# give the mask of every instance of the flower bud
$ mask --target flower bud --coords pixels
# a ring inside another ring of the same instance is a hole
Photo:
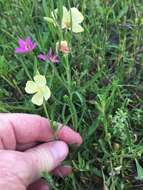
[[[120,148],[120,144],[116,143],[113,143],[113,146],[114,150],[119,150]]]
[[[70,53],[70,49],[68,45],[68,43],[65,39],[64,41],[57,42],[56,45],[56,50],[64,53],[65,54],[69,54]]]

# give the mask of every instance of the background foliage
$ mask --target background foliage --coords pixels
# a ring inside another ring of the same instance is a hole
[[[0,0],[0,112],[23,112],[44,115],[44,111],[42,107],[35,107],[30,101],[30,96],[26,95],[24,89],[26,81],[29,79],[25,69],[33,76],[37,67],[41,74],[46,74],[47,80],[53,95],[47,105],[48,112],[50,119],[65,123],[81,133],[84,140],[83,144],[79,149],[77,155],[77,149],[68,157],[73,166],[74,173],[65,179],[57,180],[57,188],[65,190],[88,189],[92,190],[101,189],[119,190],[134,189],[142,189],[142,181],[138,179],[142,179],[143,174],[136,171],[135,163],[142,165],[143,140],[143,97],[143,27],[143,4],[141,0],[60,0],[55,1],[49,0]],[[63,5],[77,7],[81,11],[85,18],[83,26],[85,30],[84,33],[74,35],[69,32],[65,37],[71,43],[72,51],[68,59],[61,55],[61,61],[59,65],[47,65],[37,61],[36,55],[42,51],[47,52],[49,47],[55,48],[55,43],[59,40],[60,35],[54,27],[43,20],[43,16],[49,16],[52,9]],[[15,55],[14,50],[17,45],[18,37],[25,38],[29,35],[39,46],[33,54],[23,56]],[[140,178],[137,179],[138,174]]]

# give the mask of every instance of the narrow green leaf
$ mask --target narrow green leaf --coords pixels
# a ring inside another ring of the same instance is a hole
[[[136,179],[139,180],[143,180],[143,168],[142,167],[137,160],[136,158],[135,160],[137,172],[137,176]]]

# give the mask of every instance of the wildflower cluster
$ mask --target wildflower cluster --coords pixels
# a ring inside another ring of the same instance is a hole
[[[62,19],[60,24],[58,24],[57,13],[58,15],[58,9],[54,10],[51,14],[51,18],[49,17],[44,17],[44,19],[49,21],[53,23],[55,27],[57,26],[61,28],[62,29],[66,29],[71,30],[71,31],[76,33],[83,32],[84,30],[82,26],[80,25],[84,19],[83,15],[82,15],[78,9],[74,7],[72,8],[68,11],[66,7],[63,6],[63,14]],[[49,88],[46,83],[46,77],[43,75],[39,74],[38,70],[37,73],[33,78],[35,79],[27,81],[26,85],[25,90],[28,94],[34,94],[31,100],[33,104],[39,106],[41,105],[50,98],[51,94],[51,92]],[[59,53],[60,52],[66,55],[70,53],[71,51],[71,47],[70,49],[69,44],[66,40],[62,39],[64,40],[59,40],[55,45],[56,54],[50,47],[48,53],[41,53],[37,56],[38,60],[42,61],[43,62],[50,62],[54,64],[56,64],[60,62],[60,58]],[[26,54],[31,52],[37,47],[37,43],[33,43],[32,38],[28,37],[25,40],[21,38],[18,39],[18,43],[19,45],[20,46],[15,49],[15,53],[20,54]]]

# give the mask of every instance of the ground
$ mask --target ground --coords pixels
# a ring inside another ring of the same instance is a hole
[[[46,116],[43,106],[36,106],[31,103],[31,96],[26,93],[24,88],[30,74],[32,78],[37,70],[47,78],[47,83],[51,90],[52,94],[51,98],[46,103],[47,110],[50,120],[65,123],[80,133],[84,140],[82,146],[76,150],[71,146],[71,153],[67,161],[73,165],[73,174],[66,178],[59,180],[53,178],[56,188],[64,190],[82,190],[87,189],[92,190],[118,190],[143,189],[143,171],[142,167],[143,139],[143,63],[143,5],[142,0],[58,0],[0,0],[0,112],[19,112],[32,113]],[[81,11],[84,16],[83,26],[84,32],[77,34],[63,31],[59,32],[55,26],[45,21],[42,17],[49,16],[53,8],[62,7],[62,5],[68,7],[76,7]],[[51,46],[55,52],[55,44],[60,39],[62,34],[71,45],[71,53],[67,56],[60,54],[60,64],[45,63],[40,61],[36,58],[39,52],[47,52]],[[37,47],[32,54],[21,55],[15,54],[15,49],[18,45],[18,37],[25,39],[29,35],[37,45]]]

